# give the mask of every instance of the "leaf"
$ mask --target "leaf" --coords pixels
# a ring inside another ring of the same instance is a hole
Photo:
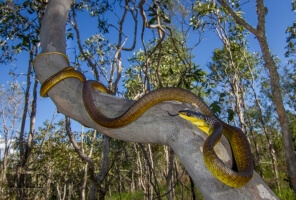
[[[210,106],[209,106],[211,110],[215,113],[221,113],[221,107],[219,106],[219,102],[218,101],[214,101],[211,105],[210,103]]]
[[[235,112],[231,109],[227,109],[228,117],[228,121],[232,121],[234,118]]]
[[[154,24],[155,20],[156,22],[156,17],[154,17],[150,19],[148,23],[150,24],[148,25]]]
[[[220,93],[219,100],[221,102],[225,101],[224,100],[225,95],[226,97],[226,93]]]
[[[74,37],[74,34],[72,33],[67,33],[67,39],[72,39],[73,41]]]

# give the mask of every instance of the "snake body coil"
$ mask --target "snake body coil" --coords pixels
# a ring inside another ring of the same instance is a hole
[[[252,177],[253,173],[253,161],[251,151],[249,146],[248,141],[245,136],[241,129],[231,126],[225,123],[216,117],[212,116],[208,116],[188,110],[179,111],[179,115],[183,118],[187,120],[196,125],[195,120],[202,120],[207,122],[212,132],[204,131],[209,135],[204,143],[203,148],[203,155],[205,163],[208,169],[222,182],[229,186],[234,187],[241,187],[250,181]],[[228,140],[232,148],[233,153],[237,167],[237,171],[233,170],[224,164],[222,160],[218,157],[214,150],[214,146],[218,143],[222,135],[223,134]],[[199,127],[199,125],[196,126]]]
[[[99,83],[95,81],[85,81],[83,88],[83,101],[86,109],[92,119],[97,123],[102,126],[110,128],[119,128],[127,125],[133,122],[137,119],[150,108],[159,103],[166,101],[173,101],[171,100],[182,102],[189,103],[194,105],[201,109],[202,112],[212,116],[212,112],[202,100],[202,99],[198,97],[192,93],[186,90],[178,88],[163,88],[155,90],[145,95],[137,101],[124,113],[122,115],[115,118],[110,118],[102,114],[99,109],[95,105],[92,96],[92,90]]]
[[[248,142],[245,136],[240,129],[231,126],[219,120],[201,98],[186,90],[178,88],[161,88],[147,94],[137,101],[123,114],[115,118],[110,118],[102,114],[99,109],[95,105],[92,96],[92,92],[94,88],[107,92],[107,90],[101,83],[94,81],[87,81],[82,73],[76,71],[72,68],[67,67],[49,78],[43,83],[40,92],[41,96],[46,96],[48,91],[55,85],[66,78],[72,77],[77,78],[83,82],[84,82],[83,89],[83,99],[84,105],[90,117],[97,123],[102,126],[110,128],[119,128],[127,125],[133,122],[137,119],[150,108],[159,103],[172,100],[176,101],[189,103],[199,108],[203,114],[212,116],[223,124],[223,133],[230,142],[233,150],[235,159],[238,166],[238,172],[235,172],[228,168],[216,155],[213,148],[220,139],[221,135],[217,137],[217,133],[209,135],[208,142],[204,146],[204,159],[211,172],[213,172],[221,170],[222,172],[218,174],[217,178],[227,185],[234,187],[240,187],[247,183],[252,178],[253,169],[251,153]]]

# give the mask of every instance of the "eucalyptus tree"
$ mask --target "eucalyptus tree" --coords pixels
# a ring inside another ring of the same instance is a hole
[[[266,108],[262,108],[262,102],[263,100],[258,97],[255,87],[258,83],[258,78],[254,80],[254,77],[260,77],[260,74],[255,74],[259,64],[258,59],[245,50],[243,46],[236,44],[233,53],[234,63],[237,68],[236,70],[231,68],[229,64],[229,59],[225,50],[225,48],[221,49],[216,49],[213,56],[213,60],[210,64],[211,74],[209,75],[210,79],[221,82],[217,85],[218,91],[220,87],[228,88],[228,91],[223,91],[223,98],[219,98],[224,101],[228,101],[227,104],[231,104],[231,102],[236,102],[234,106],[223,106],[228,112],[228,119],[232,118],[231,112],[233,107],[236,113],[240,111],[243,118],[238,117],[240,124],[251,139],[250,142],[254,143],[254,147],[259,144],[256,140],[256,136],[257,132],[262,132],[265,137],[268,148],[267,153],[259,150],[257,146],[257,158],[260,159],[255,161],[261,170],[260,166],[263,161],[259,158],[264,155],[267,154],[271,163],[277,188],[280,189],[279,171],[278,166],[277,152],[275,151],[273,138],[269,131],[269,128],[264,119]],[[249,109],[252,110],[254,106],[257,112],[256,117],[251,117],[249,114]],[[234,99],[239,98],[239,105]],[[259,122],[260,123],[256,123],[257,117]],[[236,75],[236,79],[232,78]],[[242,48],[241,51],[237,49]],[[270,102],[272,100],[266,99]]]
[[[256,0],[257,23],[257,27],[254,27],[251,25],[242,17],[241,6],[244,3],[240,1],[234,1],[228,2],[224,0],[219,0],[217,1],[197,1],[196,3],[197,5],[201,4],[204,5],[204,9],[196,15],[197,17],[202,16],[207,13],[207,15],[209,18],[217,13],[221,12],[225,12],[232,17],[235,22],[239,25],[243,27],[251,33],[254,34],[259,43],[263,59],[265,63],[264,67],[265,66],[269,73],[270,77],[270,85],[272,93],[273,101],[278,115],[282,133],[283,141],[285,147],[286,159],[289,177],[289,179],[294,190],[296,191],[296,157],[293,148],[292,140],[290,131],[288,127],[289,125],[289,121],[284,107],[283,100],[281,92],[279,73],[278,74],[276,63],[270,51],[266,36],[265,23],[265,17],[267,13],[267,9],[264,4],[263,0]],[[208,25],[207,23],[212,24],[209,21],[197,20],[192,19],[192,23],[194,26],[202,28]],[[216,22],[219,23],[219,20]]]
[[[186,169],[205,197],[209,199],[214,199],[221,198],[221,194],[226,198],[240,198],[242,195],[251,198],[264,198],[260,192],[262,190],[266,191],[265,198],[276,198],[273,194],[256,173],[249,185],[239,189],[227,189],[218,184],[213,184],[216,180],[212,177],[198,158],[202,153],[195,147],[202,144],[196,140],[196,135],[191,133],[192,127],[190,124],[183,123],[183,120],[175,118],[174,119],[168,118],[167,111],[176,112],[173,108],[177,106],[179,111],[181,105],[177,105],[169,102],[157,105],[152,108],[142,117],[130,125],[119,129],[108,129],[95,124],[88,115],[84,109],[81,95],[82,85],[80,81],[75,79],[68,79],[63,82],[65,84],[59,84],[50,91],[49,95],[57,105],[59,111],[90,127],[92,127],[108,135],[119,139],[137,142],[144,142],[165,144],[169,145],[180,158]],[[63,1],[51,0],[48,5],[46,14],[42,21],[41,37],[42,49],[42,53],[56,51],[65,53],[66,47],[65,36],[53,37],[65,32],[66,18],[71,1]],[[43,82],[48,78],[48,74],[54,74],[68,64],[64,58],[57,54],[52,53],[50,54],[43,54],[35,60],[34,65],[37,74],[40,81]],[[123,100],[119,100],[113,97],[96,93],[100,98],[98,103],[102,110],[106,110],[107,115],[116,116],[121,111],[123,111],[134,102]],[[53,22],[56,25],[54,29],[48,29]],[[46,67],[50,62],[51,68]],[[194,128],[194,133],[199,133]],[[76,88],[74,91],[69,88]]]
[[[7,88],[3,85],[1,85],[0,92],[0,114],[1,118],[0,125],[1,127],[0,136],[1,152],[0,150],[1,170],[1,177],[0,175],[1,187],[0,192],[1,196],[5,197],[7,192],[5,186],[7,186],[7,176],[9,166],[12,162],[11,155],[16,152],[17,137],[19,133],[20,124],[21,120],[20,115],[21,117],[21,112],[23,108],[24,94],[21,90],[21,85],[17,82],[13,83],[9,83],[9,88]]]
[[[73,4],[70,14],[70,22],[74,30],[74,33],[69,32],[68,37],[70,38],[74,36],[77,43],[78,51],[76,60],[74,66],[82,71],[89,71],[92,73],[95,80],[103,82],[108,88],[111,94],[118,95],[119,82],[121,78],[123,69],[122,58],[121,59],[122,52],[134,50],[135,45],[135,41],[134,39],[130,47],[124,45],[127,39],[127,37],[123,29],[123,25],[128,19],[127,15],[131,15],[134,22],[134,32],[137,32],[137,11],[135,1],[126,1],[122,4],[115,4],[105,0],[101,1],[100,0],[87,2],[83,1],[78,1]],[[111,148],[120,148],[115,145],[111,145],[116,141],[110,141],[110,137],[103,135],[102,150],[103,148],[100,172],[96,174],[94,160],[89,156],[85,155],[80,152],[79,154],[89,165],[91,179],[95,183],[93,189],[98,190],[100,199],[104,198],[108,187],[109,178],[107,177],[109,172],[113,166],[110,166],[110,163],[120,162],[116,156],[110,157],[112,151],[117,150]],[[87,12],[92,17],[97,19],[98,33],[89,37],[83,42],[79,28],[78,16],[82,12]],[[115,29],[114,35],[117,35],[117,41],[109,39],[105,37],[111,29]],[[112,20],[104,18],[104,15],[110,13],[117,18]],[[82,66],[86,63],[90,70],[85,70]],[[97,199],[96,192],[92,192],[93,196],[91,198]],[[77,152],[79,152],[79,145],[74,145]],[[70,140],[74,144],[75,140]],[[116,21],[117,25],[113,22]]]
[[[41,188],[44,196],[39,196],[39,198],[53,199],[65,199],[65,197],[70,198],[81,199],[82,196],[81,191],[83,191],[82,187],[84,171],[84,165],[83,160],[79,157],[74,148],[71,144],[67,135],[67,128],[65,125],[66,121],[63,120],[55,123],[52,120],[44,122],[44,125],[38,128],[38,133],[35,138],[35,145],[32,154],[32,161],[31,168],[36,170],[36,172],[46,177]],[[90,145],[84,144],[83,149],[86,153],[90,151]],[[91,138],[92,132],[84,134]],[[75,132],[75,137],[79,138],[79,134]],[[84,141],[80,141],[81,146],[85,141],[84,137]]]
[[[27,1],[29,0],[20,3],[12,1],[0,2],[2,20],[1,21],[0,29],[1,55],[0,62],[6,64],[11,62],[16,59],[16,56],[20,53],[26,54],[28,59],[28,66],[27,71],[23,73],[26,74],[26,89],[24,98],[25,98],[22,116],[20,131],[18,138],[19,143],[19,160],[20,164],[19,167],[25,171],[28,167],[28,162],[30,158],[30,154],[33,147],[33,142],[35,130],[35,124],[37,101],[37,88],[38,82],[34,75],[32,68],[32,62],[39,49],[39,35],[40,23],[46,3],[37,1]],[[25,181],[22,176],[18,176],[18,187],[23,188]],[[26,123],[29,111],[31,111],[28,134],[26,134]],[[19,190],[18,199],[25,195],[26,191],[22,189]],[[31,98],[33,99],[31,105],[30,102]],[[17,76],[19,74],[13,74]]]
[[[146,80],[149,86],[149,90],[156,89],[162,87],[180,87],[188,89],[193,89],[193,88],[202,90],[202,88],[198,88],[197,84],[199,81],[199,87],[205,81],[204,77],[205,77],[206,72],[201,69],[197,64],[192,61],[193,59],[187,51],[190,49],[182,47],[177,44],[173,44],[179,38],[174,38],[174,42],[171,38],[165,38],[161,45],[161,49],[154,49],[158,42],[150,42],[146,47],[148,52],[154,51],[152,55],[151,53],[149,59],[149,64],[147,67],[145,62],[146,58],[144,51],[142,50],[135,52],[134,56],[129,59],[131,63],[131,67],[127,71],[127,76],[125,80],[124,80],[127,91],[128,97],[137,98],[139,95],[139,92],[142,95],[143,88]],[[183,60],[187,60],[189,62],[184,63]],[[161,58],[160,60],[159,54],[161,54]],[[204,92],[200,91],[200,95]]]
[[[264,67],[265,66],[269,73],[270,77],[270,84],[272,93],[272,97],[278,116],[282,134],[283,139],[283,143],[285,147],[285,151],[289,180],[293,189],[296,194],[296,155],[293,148],[292,136],[289,127],[289,121],[287,113],[284,106],[281,91],[280,81],[280,77],[278,72],[276,63],[271,53],[267,39],[266,34],[266,16],[268,12],[267,8],[264,4],[264,0],[256,0],[257,26],[258,27],[254,27],[247,22],[240,14],[239,6],[243,2],[239,1],[235,1],[230,4],[224,0],[217,0],[221,6],[227,10],[227,11],[239,25],[243,26],[255,36],[259,43],[263,59],[265,63]],[[215,1],[212,2],[215,3]]]
[[[126,77],[124,81],[127,95],[130,99],[139,99],[145,92],[146,85],[148,90],[152,90],[163,87],[180,87],[196,91],[201,95],[204,91],[199,87],[202,83],[205,73],[203,70],[199,69],[198,65],[193,62],[189,52],[189,48],[181,45],[186,44],[186,41],[180,42],[181,36],[173,39],[170,37],[165,36],[160,45],[158,40],[150,42],[146,45],[146,53],[142,50],[135,52],[133,57],[129,59],[131,66],[126,73]],[[175,159],[174,153],[171,148],[165,147],[164,146],[163,151],[155,152],[150,150],[157,147],[148,145],[146,152],[142,144],[140,146],[144,154],[149,166],[154,166],[152,169],[158,179],[151,179],[156,183],[161,185],[161,180],[159,174],[165,174],[165,178],[167,187],[167,199],[173,199],[177,196],[175,189],[182,181],[178,180],[187,175],[181,172],[182,167],[175,167],[180,164]],[[196,195],[194,190],[192,190],[192,196]],[[173,175],[175,174],[180,174],[180,177]],[[147,63],[147,57],[149,57],[149,63]],[[165,165],[167,169],[162,169]],[[159,196],[163,195],[159,191]],[[191,184],[188,180],[187,184]],[[176,32],[175,35],[179,35]]]
[[[282,74],[286,75],[282,78],[283,83],[283,87],[287,96],[285,99],[286,104],[288,104],[295,112],[296,110],[296,105],[294,101],[290,101],[290,99],[294,99],[296,94],[295,87],[294,87],[296,83],[296,75],[295,77],[296,71],[296,66],[295,68],[296,62],[296,21],[294,21],[292,25],[288,27],[287,26],[286,33],[288,34],[287,39],[287,43],[285,56],[288,58],[288,66],[284,69],[284,73]],[[295,12],[296,10],[296,1],[294,0],[292,2],[292,11]],[[289,65],[290,66],[292,67],[290,69]]]

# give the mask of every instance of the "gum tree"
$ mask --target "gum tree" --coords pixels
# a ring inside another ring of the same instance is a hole
[[[188,108],[192,110],[197,110],[189,105],[171,102],[165,102],[157,105],[148,110],[143,116],[131,124],[125,127],[117,129],[109,129],[98,125],[91,120],[83,106],[82,97],[82,87],[83,83],[76,79],[68,78],[57,85],[47,93],[57,106],[58,111],[74,119],[87,126],[95,129],[111,137],[127,141],[164,144],[170,146],[181,161],[197,186],[203,194],[205,199],[240,199],[244,198],[249,199],[277,199],[273,193],[257,174],[255,173],[251,181],[244,187],[237,189],[230,188],[223,185],[214,177],[210,173],[205,167],[200,149],[203,145],[204,137],[202,133],[191,125],[178,118],[172,118],[168,116],[167,111],[174,113],[181,109]],[[72,2],[69,0],[50,0],[45,15],[42,21],[42,26],[40,35],[42,47],[42,53],[51,52],[57,52],[66,53],[65,27],[68,15],[68,11]],[[64,57],[58,54],[52,53],[46,55],[44,54],[35,59],[34,66],[38,79],[42,83],[51,75],[68,66],[68,64]],[[96,103],[104,112],[107,116],[116,116],[126,110],[126,108],[133,104],[133,101],[120,99],[107,95],[103,95],[99,92],[94,92]],[[232,162],[230,150],[224,138],[218,148],[222,153],[218,155],[228,163]]]

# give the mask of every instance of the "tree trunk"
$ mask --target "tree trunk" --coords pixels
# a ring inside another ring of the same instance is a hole
[[[268,44],[266,36],[265,23],[266,8],[265,8],[263,0],[257,0],[256,11],[257,9],[258,24],[256,29],[249,24],[242,18],[238,16],[225,0],[217,0],[221,5],[226,8],[229,13],[239,25],[243,26],[255,35],[259,43],[266,68],[268,69],[270,77],[270,82],[272,94],[273,101],[278,115],[281,128],[282,136],[285,149],[285,153],[288,171],[289,180],[294,191],[296,194],[296,156],[293,148],[293,144],[292,137],[289,127],[289,120],[285,109],[283,103],[280,84],[279,76],[276,65],[272,57]]]
[[[277,111],[279,118],[284,146],[287,165],[288,170],[288,174],[289,180],[294,191],[296,194],[296,156],[294,150],[293,144],[292,137],[289,127],[289,120],[285,109],[283,103],[281,92],[280,84],[279,75],[277,71],[276,65],[270,53],[269,49],[265,35],[264,34],[263,38],[258,39],[259,41],[263,56],[265,63],[265,67],[267,67],[269,71],[271,84],[272,95],[273,101]],[[273,156],[273,162],[276,162],[275,152],[269,141],[270,152]],[[276,174],[278,177],[277,173]]]
[[[127,141],[164,144],[171,147],[179,158],[203,195],[205,199],[217,199],[221,200],[226,199],[278,199],[259,176],[255,172],[251,181],[245,187],[234,189],[224,185],[214,177],[207,169],[202,158],[201,148],[206,136],[199,130],[191,124],[178,117],[170,117],[167,113],[175,113],[182,109],[198,110],[196,107],[185,104],[170,102],[161,103],[151,108],[141,117],[131,124],[122,128],[114,129],[108,129],[100,126],[93,122],[87,113],[83,105],[82,96],[82,84],[78,79],[68,78],[57,85],[47,93],[57,106],[59,112],[63,113],[79,122],[95,129],[111,137]],[[66,22],[71,1],[67,0],[50,0],[45,15],[42,22],[41,34],[42,52],[48,52],[57,51],[65,53],[66,49],[65,36],[65,30]],[[67,61],[61,56],[57,54],[41,55],[34,61],[34,66],[38,79],[42,83],[51,75],[68,66]],[[134,102],[99,93],[94,91],[97,106],[104,111],[105,114],[112,117],[118,115],[123,112]],[[220,157],[225,161],[229,163],[231,159],[231,152],[228,144],[224,136],[216,148]]]
[[[190,183],[192,196],[192,200],[196,200],[197,199],[196,196],[195,192],[194,183],[191,177],[189,175],[190,179]]]
[[[144,183],[143,172],[143,168],[141,158],[140,151],[138,149],[138,145],[134,144],[133,146],[137,156],[137,161],[136,163],[139,175],[138,180],[138,189],[142,189],[145,194],[147,191],[147,190]]]
[[[46,173],[47,171],[46,176],[47,174],[46,184],[46,188],[45,195],[46,199],[49,199],[51,190],[51,186],[50,188],[51,184],[52,171],[52,167],[51,166],[47,166]]]
[[[103,182],[107,176],[109,171],[109,161],[110,143],[110,138],[108,136],[104,136],[103,139],[103,147],[102,152],[103,150],[102,157],[102,161],[100,171],[98,174],[98,181],[99,183],[103,183]],[[107,186],[106,187],[102,187],[100,191],[100,199],[104,199],[105,197]]]
[[[148,170],[147,175],[148,179],[147,183],[149,183],[148,188],[149,186],[148,193],[148,199],[160,199],[160,190],[157,178],[155,172],[153,159],[151,150],[151,146],[149,143],[147,146],[147,151],[143,144],[139,144],[144,155],[148,168]],[[155,198],[154,196],[154,191],[156,194]],[[151,186],[153,187],[150,187]]]
[[[174,159],[174,153],[172,149],[168,147],[165,147],[165,151],[166,163],[166,171],[167,171],[165,175],[167,191],[167,199],[169,200],[173,200],[174,198],[173,192],[174,188],[173,179]]]
[[[31,82],[32,64],[34,54],[32,49],[31,48],[30,54],[30,58],[28,66],[27,75],[27,85],[25,93],[25,99],[23,113],[22,115],[21,128],[19,136],[19,143],[20,153],[19,157],[20,161],[20,167],[24,170],[26,171],[28,161],[31,151],[33,143],[32,144],[34,135],[35,127],[36,110],[37,104],[37,89],[38,83],[36,79],[35,78],[33,89],[33,100],[31,106],[30,124],[28,137],[26,142],[25,137],[25,127],[28,111],[29,109],[30,91]],[[28,192],[24,189],[25,187],[25,180],[23,175],[21,175],[18,179],[18,187],[21,188],[18,192],[18,199],[21,199],[28,194],[25,193]]]
[[[278,169],[277,158],[273,143],[269,133],[268,132],[266,125],[263,119],[263,113],[261,105],[256,93],[254,83],[254,79],[253,74],[250,68],[249,69],[252,78],[252,82],[251,87],[253,92],[256,105],[257,108],[259,112],[259,119],[262,126],[263,131],[267,141],[267,145],[272,162],[272,166],[274,174],[276,179],[277,189],[280,190],[279,176]]]
[[[80,195],[81,193],[81,200],[85,200],[86,198],[86,191],[87,181],[88,169],[88,165],[86,162],[84,165],[84,170],[82,183],[81,190]]]

